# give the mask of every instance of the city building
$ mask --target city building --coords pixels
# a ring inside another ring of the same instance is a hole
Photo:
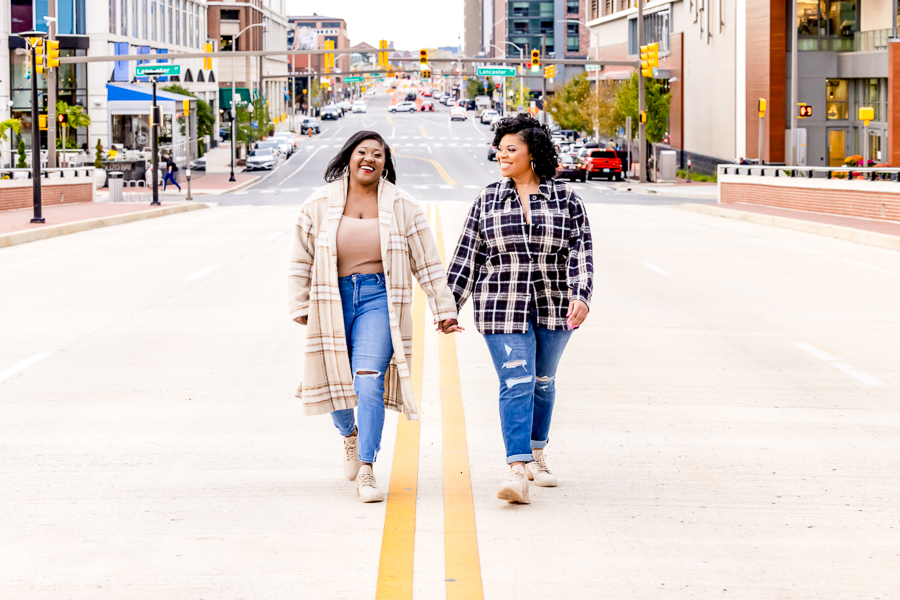
[[[791,4],[782,0],[721,0],[714,2],[681,0],[646,2],[644,18],[645,43],[660,43],[659,79],[666,79],[672,95],[669,125],[669,145],[682,151],[682,160],[694,157],[694,165],[758,158],[759,128],[758,99],[766,99],[763,158],[769,162],[790,162],[789,130],[792,111],[799,110],[791,105]],[[799,0],[797,4],[798,64],[798,102],[811,106],[812,117],[797,120],[801,129],[798,162],[813,166],[840,165],[848,155],[861,154],[866,143],[872,159],[882,164],[890,161],[889,142],[900,142],[900,122],[891,122],[890,74],[894,72],[888,49],[892,28],[897,26],[896,4],[880,0]],[[590,0],[587,19],[590,30],[590,58],[611,60],[638,59],[636,0]],[[590,76],[596,80],[628,78],[632,69],[625,67],[605,67]],[[866,129],[858,118],[858,108],[871,105],[876,116]],[[900,145],[893,158],[900,161]]]
[[[285,0],[227,0],[229,1],[209,1],[209,21],[208,36],[217,42],[218,48],[223,51],[287,50],[289,24],[285,11]],[[233,80],[236,94],[244,103],[260,95],[266,99],[270,116],[277,116],[288,112],[288,88],[289,58],[286,54],[261,57],[246,57],[233,60],[220,59],[218,78],[220,105],[221,111],[231,107],[231,89]]]
[[[482,0],[463,0],[463,30],[461,48],[462,56],[471,57],[479,55],[484,47],[484,41],[482,35],[484,28],[483,23]]]
[[[60,56],[113,56],[117,54],[169,53],[199,51],[205,42],[207,2],[199,0],[59,0],[55,4],[55,33],[60,45]],[[91,126],[66,133],[76,147],[88,146],[93,149],[98,139],[106,149],[111,145],[139,149],[149,142],[149,103],[137,99],[147,89],[146,78],[135,77],[136,61],[111,61],[62,65],[56,70],[57,98],[71,105],[81,106],[91,119]],[[16,34],[31,30],[48,31],[48,11],[54,8],[46,0],[11,0],[0,20],[0,80],[7,83],[0,85],[0,118],[20,118],[24,124],[20,137],[31,148],[31,74],[27,66],[25,41]],[[160,77],[161,87],[176,82],[201,99],[214,104],[216,99],[216,60],[211,71],[204,69],[202,58],[178,61],[182,68],[181,77]],[[186,144],[177,127],[172,127],[172,113],[164,121],[161,139],[172,146],[177,158],[183,160]],[[38,76],[42,106],[46,95],[47,76]],[[42,146],[46,147],[46,133],[41,133]]]
[[[326,41],[334,42],[334,49],[350,49],[350,43],[346,21],[342,18],[321,16],[315,13],[310,16],[288,16],[288,21],[293,30],[293,49],[324,50]],[[325,55],[292,55],[290,59],[293,72],[305,75],[308,82],[313,72],[319,77],[320,84],[327,82],[332,93],[337,97],[342,97],[349,92],[349,86],[343,82],[341,75],[350,72],[351,54],[335,54],[334,72],[325,74]],[[307,89],[313,86],[307,83]]]

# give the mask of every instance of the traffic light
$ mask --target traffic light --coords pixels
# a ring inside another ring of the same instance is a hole
[[[48,118],[46,114],[40,114],[39,117],[39,130],[47,130],[47,122]]]
[[[765,117],[766,107],[766,99],[762,98],[758,98],[758,109],[759,117]]]
[[[212,57],[204,57],[203,62],[203,68],[208,70],[212,70]],[[203,47],[203,52],[208,53],[213,52],[213,43],[205,43]]]
[[[189,115],[190,111],[190,101],[188,100],[183,100],[183,111],[186,116]]]
[[[653,69],[659,66],[659,43],[652,43],[641,47],[640,46],[641,70],[642,75],[646,77],[653,77]]]
[[[531,52],[531,67],[534,72],[540,67],[540,51],[534,48]]]
[[[66,113],[59,113],[57,116],[58,123],[62,125],[67,125],[68,117]]]
[[[327,73],[335,67],[335,59],[334,54],[328,52],[325,56],[324,72]],[[325,50],[333,50],[335,47],[335,42],[331,40],[325,40]]]
[[[501,84],[497,83],[495,85],[495,89],[499,91],[501,88]]]
[[[48,40],[46,49],[47,61],[47,68],[57,68],[59,65],[59,56],[60,52],[59,49],[60,43],[57,41]]]
[[[420,65],[425,65],[427,64],[428,54],[427,49],[422,49],[420,50],[419,59]]]
[[[798,118],[807,118],[812,116],[812,108],[810,105],[803,103],[798,103]]]
[[[870,121],[874,120],[874,107],[860,107],[858,110],[859,121],[864,121],[864,125],[868,126]]]
[[[379,40],[379,48],[385,51],[383,51],[378,53],[378,68],[387,67],[389,63],[387,50],[388,46],[387,40]]]
[[[35,38],[33,43],[35,52],[34,65],[34,71],[38,74],[42,74],[44,70],[44,53],[43,38]]]
[[[640,114],[640,123],[645,124],[646,124],[647,120],[647,115],[646,111],[641,111]]]

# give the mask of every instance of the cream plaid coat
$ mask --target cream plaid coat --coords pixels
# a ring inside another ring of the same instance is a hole
[[[317,190],[304,202],[296,224],[288,274],[289,309],[291,318],[308,316],[303,380],[296,393],[307,415],[321,414],[354,407],[358,403],[347,349],[337,271],[336,234],[346,201],[348,181],[346,176]],[[417,420],[417,408],[410,377],[413,323],[412,318],[413,274],[425,293],[432,313],[437,321],[457,317],[456,307],[434,239],[421,207],[407,194],[383,179],[378,186],[378,217],[394,355],[385,378],[385,407],[405,413],[409,420]]]

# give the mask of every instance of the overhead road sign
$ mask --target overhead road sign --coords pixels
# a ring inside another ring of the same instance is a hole
[[[343,77],[343,82],[348,83],[356,82],[360,82],[364,81],[364,77],[360,76],[345,76],[347,77]]]
[[[146,65],[136,66],[135,71],[135,76],[158,76],[162,75],[171,76],[181,76],[181,66],[177,64],[170,64],[168,65]]]
[[[517,75],[515,67],[491,66],[484,67],[477,67],[476,73],[479,77],[483,76],[500,77],[514,77]]]
[[[591,72],[602,71],[603,69],[603,65],[591,64],[589,64],[584,66],[586,72]]]

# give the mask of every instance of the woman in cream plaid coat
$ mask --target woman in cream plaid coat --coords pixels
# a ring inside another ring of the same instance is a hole
[[[378,133],[362,130],[352,136],[328,166],[325,177],[328,184],[312,194],[303,205],[295,227],[289,270],[289,309],[292,320],[307,326],[303,380],[296,393],[307,415],[330,413],[345,443],[344,475],[357,481],[357,494],[363,502],[380,502],[384,496],[377,487],[372,468],[380,445],[385,407],[402,412],[410,419],[417,419],[417,408],[411,384],[413,274],[425,293],[439,329],[448,333],[456,330],[456,307],[434,239],[421,208],[410,196],[395,186],[396,174],[390,149]],[[352,409],[358,406],[358,426]]]

